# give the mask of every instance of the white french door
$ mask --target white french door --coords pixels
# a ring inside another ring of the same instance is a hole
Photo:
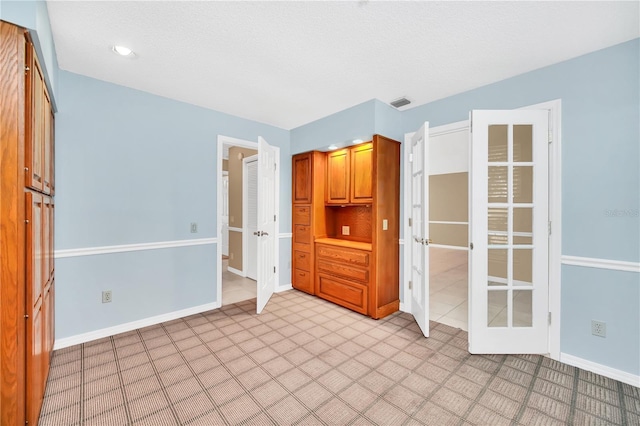
[[[469,352],[474,353],[530,353],[543,354],[548,352],[549,275],[548,254],[549,232],[548,223],[548,110],[512,110],[508,111],[471,111],[470,222],[470,241]]]
[[[276,263],[278,248],[278,244],[276,224],[277,197],[276,190],[276,161],[278,149],[268,144],[263,138],[259,136],[258,147],[258,176],[257,237],[257,314],[262,311],[273,294],[276,286]]]
[[[429,219],[428,215],[429,209],[428,189],[429,185],[428,157],[429,145],[429,122],[425,123],[411,138],[409,159],[411,171],[411,232],[410,245],[411,267],[411,312],[425,337],[429,337]]]

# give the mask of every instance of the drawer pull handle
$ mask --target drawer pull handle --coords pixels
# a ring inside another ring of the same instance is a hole
[[[304,258],[307,256],[304,254],[300,254],[299,256],[300,258]]]
[[[306,276],[306,274],[304,273],[300,273],[298,274],[302,277]]]

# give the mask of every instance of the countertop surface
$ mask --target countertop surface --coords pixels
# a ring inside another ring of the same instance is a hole
[[[314,242],[318,243],[337,246],[342,247],[352,248],[361,250],[372,251],[372,244],[370,243],[351,241],[342,239],[330,238],[317,238]]]

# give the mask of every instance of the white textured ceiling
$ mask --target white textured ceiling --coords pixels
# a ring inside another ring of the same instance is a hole
[[[287,129],[293,128],[373,98],[388,102],[405,95],[412,101],[411,107],[442,98],[632,39],[640,36],[639,1],[574,2],[483,2],[389,2],[367,1],[337,2],[310,2],[124,1],[66,1],[48,0],[48,7],[59,65],[62,69]],[[120,58],[109,49],[113,44],[127,45],[137,53],[135,59]]]

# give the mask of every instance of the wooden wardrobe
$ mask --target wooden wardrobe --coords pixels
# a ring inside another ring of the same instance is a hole
[[[53,243],[54,193],[54,115],[46,82],[29,33],[23,28],[0,21],[0,248],[1,258],[0,281],[0,425],[37,425],[49,369],[49,363],[54,341],[54,247]]]
[[[293,156],[292,222],[292,284],[294,288],[315,295],[376,319],[389,315],[399,309],[399,221],[400,143],[376,134],[372,141],[329,152],[312,151]]]

